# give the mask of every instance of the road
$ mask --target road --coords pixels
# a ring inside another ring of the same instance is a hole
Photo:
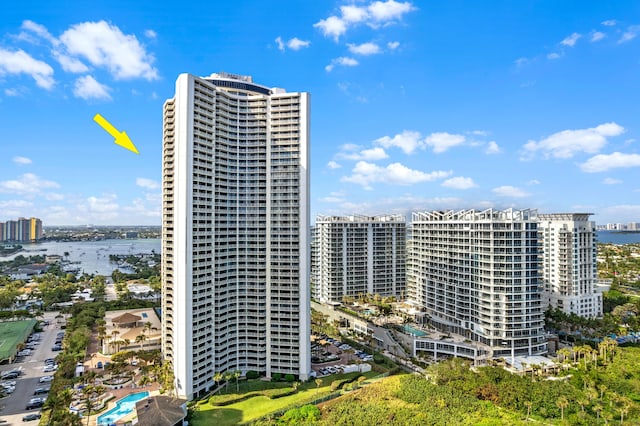
[[[39,378],[46,375],[52,375],[55,373],[44,373],[44,360],[48,358],[53,358],[60,352],[55,352],[51,350],[56,339],[56,334],[61,330],[56,322],[55,317],[59,312],[46,312],[43,319],[50,321],[50,325],[44,327],[39,343],[29,356],[25,357],[22,362],[16,362],[12,364],[2,365],[0,369],[3,372],[15,369],[21,369],[24,373],[16,379],[15,391],[11,394],[0,400],[0,419],[6,420],[11,425],[37,425],[39,421],[22,422],[22,417],[28,413],[38,412],[41,410],[27,410],[26,407],[30,399],[35,397],[34,390],[39,387],[49,387],[50,383],[39,383]],[[41,397],[46,397],[46,395],[37,395]]]

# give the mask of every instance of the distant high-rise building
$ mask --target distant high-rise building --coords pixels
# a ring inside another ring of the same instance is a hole
[[[602,292],[596,291],[597,275],[597,251],[595,223],[589,220],[590,213],[559,213],[557,214],[539,214],[539,233],[542,246],[544,294],[546,301],[550,306],[558,308],[567,313],[572,313],[589,318],[599,317],[603,315],[603,303]]]
[[[539,279],[539,260],[536,210],[510,210],[501,211],[489,209],[482,211],[475,210],[422,212],[413,214],[408,246],[407,269],[407,289],[411,303],[427,314],[431,324],[441,330],[463,336],[467,339],[482,345],[485,353],[494,358],[522,355],[539,355],[547,352],[547,343],[544,333],[544,310]]]
[[[405,250],[406,228],[405,218],[399,215],[366,216],[355,215],[353,216],[318,216],[314,227],[312,276],[314,299],[324,302],[341,302],[343,296],[356,296],[368,294],[378,294],[382,296],[403,296],[405,289]]]
[[[10,220],[6,222],[0,222],[0,241],[19,242],[34,242],[43,238],[43,232],[42,223],[40,219],[31,217],[30,219],[23,218],[19,218],[16,220]]]
[[[288,93],[284,90],[255,84],[250,77],[221,73],[204,78],[182,73],[177,79],[175,96],[164,103],[163,156],[162,305],[163,355],[173,365],[177,395],[188,398],[204,394],[214,383],[215,372],[238,371],[255,371],[270,377],[275,373],[292,374],[304,381],[310,376],[309,191],[309,93],[300,92]]]

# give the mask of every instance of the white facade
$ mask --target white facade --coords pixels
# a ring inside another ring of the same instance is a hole
[[[214,384],[213,373],[228,371],[257,371],[269,377],[274,373],[293,374],[305,381],[310,373],[309,237],[309,93],[291,93],[254,84],[251,77],[217,73],[203,78],[183,73],[177,79],[175,97],[166,101],[164,107],[163,150],[162,312],[163,354],[173,364],[177,396],[190,399],[207,391]]]
[[[539,355],[547,352],[547,344],[544,335],[544,314],[539,277],[539,264],[536,210],[509,210],[501,211],[489,210],[438,211],[413,214],[408,246],[407,269],[407,289],[410,302],[428,315],[430,323],[441,330],[456,334],[476,343],[483,350],[469,353],[484,353],[494,358],[522,355]]]
[[[603,313],[603,302],[602,293],[596,290],[597,278],[597,257],[596,230],[595,223],[589,220],[590,214],[584,213],[539,214],[539,232],[542,244],[544,293],[547,304],[560,309],[566,313],[573,313],[586,318],[602,317]]]
[[[399,215],[365,216],[318,216],[315,222],[313,248],[313,299],[323,302],[341,302],[343,296],[357,296],[366,294],[401,297],[405,290],[405,253],[406,223],[404,217]]]

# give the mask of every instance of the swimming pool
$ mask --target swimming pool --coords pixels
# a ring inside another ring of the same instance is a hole
[[[150,395],[148,391],[131,394],[117,401],[116,406],[98,417],[97,422],[98,425],[109,425],[115,422],[121,418],[131,413],[135,408],[135,403],[146,398]]]
[[[428,334],[409,325],[405,324],[403,327],[406,332],[414,336],[418,337],[422,337],[427,335]]]

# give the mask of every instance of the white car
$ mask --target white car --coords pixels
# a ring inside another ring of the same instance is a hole
[[[39,379],[40,384],[41,383],[50,382],[52,381],[54,377],[50,375],[46,376],[44,376]]]
[[[55,365],[48,365],[44,367],[43,371],[46,372],[55,372],[57,370],[58,366],[54,364]]]

